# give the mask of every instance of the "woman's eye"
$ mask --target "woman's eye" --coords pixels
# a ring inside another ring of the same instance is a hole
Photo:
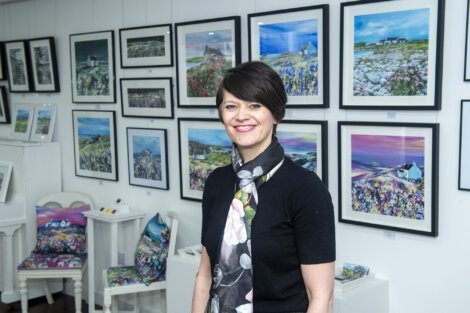
[[[236,105],[232,104],[226,104],[225,107],[225,109],[229,111],[233,111],[236,110],[237,106],[236,108]]]
[[[250,106],[250,108],[254,110],[258,109],[262,107],[262,105],[258,103],[251,103]]]

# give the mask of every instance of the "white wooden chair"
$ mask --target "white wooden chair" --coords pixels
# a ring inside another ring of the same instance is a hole
[[[117,311],[116,303],[112,303],[113,296],[128,294],[134,294],[134,308],[133,312],[140,312],[140,304],[139,293],[154,291],[160,291],[160,304],[162,312],[166,312],[166,297],[165,293],[166,287],[166,276],[165,280],[161,280],[154,282],[147,286],[143,283],[134,283],[129,285],[119,286],[109,286],[107,274],[107,269],[103,270],[104,298],[103,306],[104,308],[104,313],[110,313],[112,308],[113,313]],[[168,257],[173,256],[175,251],[175,245],[178,226],[178,222],[175,218],[167,217],[165,219],[166,224],[169,225],[170,231],[170,237]]]
[[[21,308],[23,313],[27,313],[28,309],[28,300],[27,279],[44,279],[44,287],[48,303],[52,305],[53,301],[47,283],[47,279],[66,278],[71,278],[74,282],[75,308],[76,313],[81,313],[82,289],[82,277],[87,265],[86,258],[83,257],[80,268],[64,268],[56,267],[50,268],[18,269],[18,274],[20,285]],[[93,209],[92,201],[88,196],[78,193],[66,192],[62,192],[49,195],[41,199],[37,203],[37,205],[51,209],[66,208],[76,208],[88,204],[90,205],[90,209]],[[34,258],[33,254],[29,256]]]

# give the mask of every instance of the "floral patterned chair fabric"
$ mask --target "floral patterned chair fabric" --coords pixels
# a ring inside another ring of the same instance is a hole
[[[32,252],[30,256],[23,261],[17,268],[19,270],[25,270],[48,269],[81,269],[86,261],[86,254],[79,255],[73,254],[41,254]]]

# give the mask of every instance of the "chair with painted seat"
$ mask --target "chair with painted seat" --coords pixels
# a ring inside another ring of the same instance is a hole
[[[134,296],[133,312],[140,312],[140,303],[139,294],[144,292],[159,291],[160,300],[160,304],[162,312],[166,312],[166,279],[164,273],[156,281],[144,283],[138,269],[135,264],[134,266],[124,266],[107,268],[103,271],[104,297],[103,305],[104,313],[117,312],[117,301],[113,301],[113,296],[133,294]],[[167,216],[165,219],[165,224],[169,229],[168,252],[167,257],[174,255],[175,249],[175,245],[178,227],[178,221],[174,218]],[[138,244],[138,249],[143,239],[148,240],[143,234]],[[144,230],[144,234],[149,225],[151,220]]]
[[[48,304],[52,304],[53,300],[47,284],[47,279],[70,278],[74,281],[75,313],[81,313],[82,289],[82,276],[87,267],[86,248],[86,218],[82,215],[83,211],[92,210],[93,206],[91,198],[83,194],[70,192],[61,192],[46,196],[37,202],[36,213],[38,230],[36,247],[26,259],[17,267],[20,286],[21,307],[23,313],[28,313],[28,296],[27,281],[33,279],[42,279]]]

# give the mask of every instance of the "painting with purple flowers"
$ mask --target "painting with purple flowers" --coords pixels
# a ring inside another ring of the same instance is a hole
[[[380,225],[386,228],[430,234],[435,232],[435,222],[436,206],[435,197],[436,171],[437,163],[435,159],[437,124],[415,124],[339,122],[340,132],[340,179],[341,183],[340,220],[364,224]]]

